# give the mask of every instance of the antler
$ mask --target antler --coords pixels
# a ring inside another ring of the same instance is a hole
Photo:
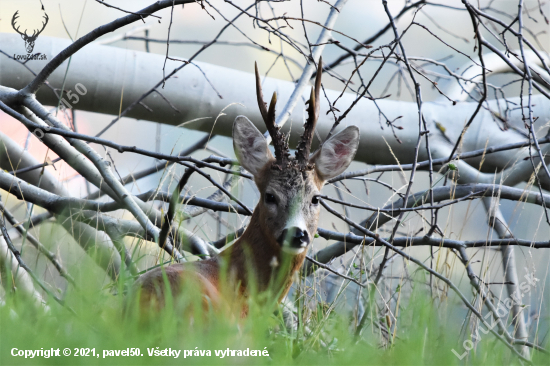
[[[48,14],[44,13],[45,22],[43,22],[43,26],[41,30],[40,31],[36,30],[35,31],[35,32],[38,31],[35,36],[33,33],[33,37],[37,37],[45,28],[49,20]]]
[[[22,33],[19,30],[20,26],[16,26],[16,19],[19,18],[18,11],[16,11],[12,18],[12,26],[15,31],[20,34],[31,39],[34,38],[38,37],[38,36],[45,28],[48,23],[49,19],[48,15],[45,12],[43,18],[45,18],[45,20],[43,23],[42,29],[41,30],[35,29],[32,36],[28,36],[26,32]]]
[[[309,165],[309,159],[310,151],[313,135],[319,115],[320,107],[320,98],[319,100],[321,85],[322,63],[322,57],[320,57],[318,64],[317,76],[316,77],[315,84],[311,91],[310,98],[305,104],[309,104],[308,109],[308,118],[304,127],[304,131],[302,135],[296,151],[296,160],[301,167],[310,169]]]
[[[26,36],[26,33],[21,33],[19,30],[20,26],[16,28],[16,19],[19,18],[18,13],[18,11],[16,11],[12,18],[12,26],[15,31],[20,34]]]
[[[277,100],[277,95],[274,91],[268,110],[266,103],[264,102],[260,78],[258,70],[257,63],[255,63],[256,89],[258,105],[263,119],[268,131],[272,138],[277,163],[282,167],[288,160],[289,155],[287,142],[285,140],[285,136],[280,131],[280,127],[275,124],[275,107]]]

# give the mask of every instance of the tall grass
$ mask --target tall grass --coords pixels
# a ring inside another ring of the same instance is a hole
[[[205,364],[272,365],[288,364],[305,365],[392,365],[459,365],[463,364],[484,365],[518,364],[516,357],[491,334],[486,335],[463,360],[459,360],[451,351],[463,352],[460,330],[462,325],[460,316],[449,316],[448,304],[434,304],[424,291],[414,289],[401,309],[395,329],[390,336],[384,336],[375,323],[385,322],[367,309],[369,318],[360,337],[355,336],[350,318],[345,312],[331,311],[330,307],[319,306],[312,308],[298,307],[299,324],[293,331],[285,328],[280,309],[250,301],[250,315],[244,319],[211,311],[207,314],[195,313],[190,317],[186,307],[200,296],[191,289],[145,321],[125,307],[124,288],[130,279],[122,278],[115,288],[100,287],[84,271],[79,280],[79,290],[71,289],[66,292],[64,307],[50,300],[48,310],[38,309],[27,302],[6,294],[5,304],[0,307],[0,365],[94,364],[101,365]],[[21,350],[60,349],[61,356],[46,358],[42,357],[28,358],[10,356],[13,348]],[[269,356],[217,356],[215,350],[268,350]],[[104,350],[125,350],[138,347],[142,356],[103,357]],[[148,349],[161,350],[167,349],[182,350],[178,357],[149,356]],[[210,350],[211,356],[184,356],[185,350]],[[75,356],[75,349],[94,349],[96,356]],[[548,364],[548,357],[534,352],[534,364]],[[62,352],[67,347],[71,352],[71,356],[63,356]]]

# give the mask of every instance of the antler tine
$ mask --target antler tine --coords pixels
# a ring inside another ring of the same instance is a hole
[[[279,131],[279,127],[275,123],[275,108],[277,100],[277,94],[274,92],[268,109],[263,99],[263,95],[260,78],[258,70],[257,63],[255,63],[256,91],[258,104],[261,114],[268,131],[272,138],[276,160],[280,165],[285,160],[288,154],[288,148],[285,143],[283,134]]]
[[[299,142],[296,153],[296,159],[301,167],[307,168],[308,164],[310,151],[313,135],[317,122],[319,116],[320,106],[321,75],[322,73],[322,56],[319,60],[318,65],[317,74],[314,87],[312,88],[309,101],[305,103],[309,104],[308,109],[308,118],[304,127],[304,131]]]
[[[314,124],[316,125],[319,116],[320,106],[320,97],[321,85],[322,69],[323,71],[322,62],[322,56],[320,56],[318,64],[318,68],[316,76],[315,85],[315,115]]]
[[[257,100],[260,111],[265,123],[267,124],[267,120],[268,110],[263,98],[263,94],[261,85],[261,81],[257,65],[257,62],[255,62],[255,70],[256,84],[256,88]]]
[[[19,30],[20,26],[16,28],[16,19],[19,18],[18,11],[16,11],[13,16],[12,19],[12,26],[14,30],[20,34],[22,33]]]
[[[37,35],[39,35],[45,28],[49,20],[49,18],[47,14],[44,14],[45,22],[43,22],[43,26],[41,30],[40,31],[36,30],[38,31]]]

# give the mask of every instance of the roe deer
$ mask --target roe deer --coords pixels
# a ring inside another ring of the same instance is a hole
[[[320,60],[316,81],[309,101],[308,118],[294,158],[290,156],[286,139],[275,124],[276,93],[274,93],[269,108],[264,104],[258,71],[256,65],[256,93],[261,114],[273,141],[275,157],[270,152],[267,141],[257,128],[245,116],[237,116],[233,126],[233,142],[236,155],[241,165],[253,175],[261,198],[254,210],[249,224],[242,236],[217,256],[203,261],[159,267],[144,274],[136,283],[140,291],[140,306],[150,306],[155,301],[157,308],[164,305],[165,277],[174,295],[179,293],[183,284],[190,281],[199,286],[203,295],[202,306],[208,306],[209,302],[216,307],[222,298],[220,275],[226,273],[240,301],[245,300],[253,289],[259,293],[271,290],[280,302],[288,292],[293,280],[293,275],[303,264],[308,246],[316,233],[320,209],[318,197],[325,181],[342,173],[353,160],[359,144],[359,129],[355,126],[350,126],[329,138],[310,158],[310,148],[319,112],[319,98],[322,66]],[[241,316],[247,316],[248,308],[243,302]]]

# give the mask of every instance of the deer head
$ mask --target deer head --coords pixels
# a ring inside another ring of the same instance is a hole
[[[39,34],[43,31],[47,24],[49,19],[48,15],[44,12],[42,27],[39,31],[38,29],[33,30],[33,34],[29,36],[26,29],[23,33],[19,30],[20,26],[16,26],[16,21],[18,17],[19,19],[18,11],[12,16],[12,26],[15,31],[20,34],[24,41],[27,52],[29,54],[33,52],[35,42]]]
[[[233,128],[233,137],[235,153],[241,165],[253,175],[256,184],[261,194],[261,198],[256,208],[259,212],[259,230],[272,239],[266,243],[288,254],[305,256],[306,249],[316,232],[320,210],[318,196],[326,180],[341,174],[353,160],[359,144],[359,129],[355,126],[350,126],[325,141],[317,152],[310,156],[312,138],[319,114],[322,65],[320,59],[315,85],[312,89],[308,107],[308,118],[294,157],[290,156],[286,137],[275,123],[275,106],[277,98],[274,92],[269,108],[264,103],[258,70],[256,65],[256,85],[258,104],[264,121],[273,141],[275,156],[269,150],[267,141],[257,128],[244,116],[237,116]]]

